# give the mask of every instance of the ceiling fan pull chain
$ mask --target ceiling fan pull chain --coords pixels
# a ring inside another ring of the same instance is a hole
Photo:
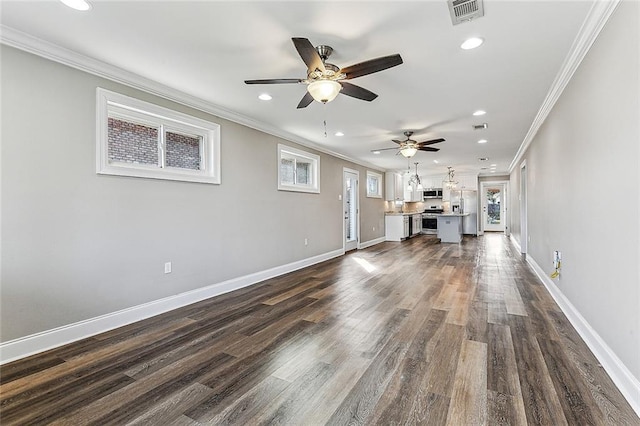
[[[326,103],[324,103],[323,106],[323,113],[324,117],[323,121],[324,127],[324,137],[327,138],[327,131],[326,114]]]

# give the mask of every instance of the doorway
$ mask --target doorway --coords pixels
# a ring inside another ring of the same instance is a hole
[[[359,208],[358,204],[359,182],[359,175],[358,171],[345,168],[343,172],[343,200],[344,224],[343,228],[344,232],[344,248],[345,252],[358,248],[359,232]]]
[[[521,253],[526,254],[528,251],[528,243],[527,204],[527,173],[526,162],[523,162],[521,166],[520,173],[520,218],[521,234],[520,243]]]
[[[482,201],[482,212],[483,230],[486,232],[505,232],[506,226],[506,197],[505,184],[499,183],[489,183],[489,182],[482,185],[482,193],[481,197]]]

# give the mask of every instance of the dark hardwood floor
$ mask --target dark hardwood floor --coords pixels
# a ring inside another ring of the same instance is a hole
[[[439,244],[434,237],[421,236],[402,243],[385,243],[199,303],[1,367],[1,424],[233,424],[242,425],[275,424],[300,425],[331,424],[530,425],[640,425],[638,418],[528,266],[503,234],[465,239],[461,245]]]

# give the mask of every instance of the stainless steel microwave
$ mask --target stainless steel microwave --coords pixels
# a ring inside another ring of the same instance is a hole
[[[428,188],[423,191],[423,199],[432,199],[439,198],[441,199],[443,195],[443,191],[442,188]]]

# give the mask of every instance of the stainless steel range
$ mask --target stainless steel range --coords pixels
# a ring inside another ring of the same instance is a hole
[[[443,208],[430,208],[423,211],[422,216],[422,234],[437,234],[437,214],[443,213]]]

